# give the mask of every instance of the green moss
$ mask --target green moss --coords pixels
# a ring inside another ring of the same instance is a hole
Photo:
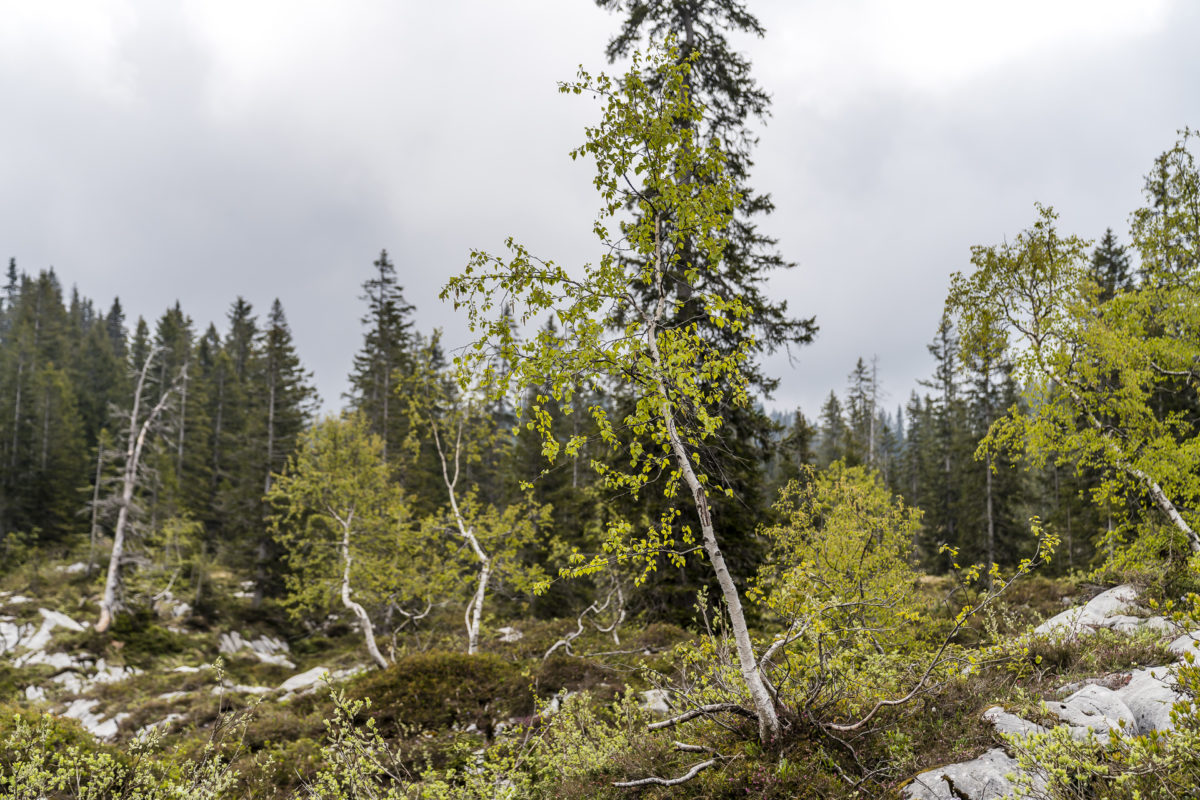
[[[439,731],[475,725],[489,736],[498,722],[514,716],[527,716],[533,712],[533,702],[528,680],[519,668],[492,654],[430,653],[403,657],[386,670],[375,671],[359,678],[350,685],[348,695],[353,699],[371,699],[370,716],[376,719],[384,736],[396,735],[407,729]]]

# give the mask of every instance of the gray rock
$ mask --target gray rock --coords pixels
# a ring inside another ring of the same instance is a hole
[[[115,737],[119,729],[119,723],[130,715],[126,713],[119,714],[109,720],[93,710],[99,705],[99,701],[94,699],[77,699],[71,703],[63,713],[63,716],[78,720],[85,729],[94,736],[103,740],[110,740]]]
[[[902,791],[902,797],[912,800],[957,800],[963,796],[972,800],[994,800],[1011,796],[1016,788],[1008,776],[1019,773],[1018,762],[999,748],[992,748],[977,758],[970,761],[945,766],[919,774]]]
[[[178,599],[169,591],[165,591],[154,603],[154,609],[160,618],[169,621],[177,621],[192,615],[192,606],[188,603]]]
[[[1200,660],[1200,631],[1194,631],[1182,635],[1173,640],[1168,647],[1171,652],[1182,658],[1185,653],[1191,653],[1198,660]]]
[[[10,619],[0,620],[0,654],[12,651],[21,646],[33,636],[35,631],[34,627],[29,623],[19,624]]]
[[[293,676],[282,683],[278,688],[281,692],[296,692],[313,687],[322,681],[325,676],[330,675],[330,669],[319,666]]]
[[[524,635],[522,632],[513,627],[508,626],[497,629],[497,631],[500,635],[500,642],[510,643],[518,641],[522,639]]]
[[[23,646],[32,651],[44,650],[51,640],[53,631],[58,627],[64,627],[71,631],[80,632],[86,630],[83,626],[66,615],[59,612],[43,608],[38,610],[44,620],[36,633],[27,641],[23,642]]]
[[[161,729],[165,729],[175,722],[185,719],[183,715],[176,713],[169,713],[164,719],[145,725],[136,732],[135,738],[143,738],[152,732]]]
[[[1093,684],[1084,687],[1071,695],[1063,701],[1045,701],[1043,705],[1045,709],[1069,725],[1091,730],[1097,733],[1107,733],[1114,730],[1121,730],[1132,733],[1136,726],[1136,721],[1133,713],[1117,693],[1105,687]]]
[[[1071,608],[1045,621],[1034,630],[1035,635],[1064,635],[1069,637],[1092,632],[1100,627],[1112,627],[1117,625],[1134,626],[1144,623],[1145,619],[1126,614],[1130,610],[1135,610],[1138,597],[1137,589],[1132,584],[1124,584],[1105,591],[1091,600],[1083,606]]]
[[[664,715],[670,713],[671,709],[667,701],[670,696],[670,691],[662,689],[651,689],[640,693],[643,699],[641,706],[643,709],[651,713]]]
[[[234,654],[244,650],[249,650],[260,662],[269,663],[294,669],[296,665],[284,654],[290,651],[286,641],[266,636],[261,636],[253,640],[247,639],[238,632],[223,633],[219,638],[219,652],[226,654]]]
[[[1174,726],[1169,715],[1174,704],[1183,698],[1173,687],[1173,677],[1170,670],[1164,666],[1156,668],[1133,670],[1128,684],[1116,693],[1133,714],[1135,721],[1135,733],[1144,734],[1154,731],[1174,731]]]
[[[1016,715],[1006,711],[1001,706],[993,706],[985,711],[982,716],[983,720],[989,722],[999,734],[1023,737],[1028,735],[1045,733],[1048,729],[1041,725],[1024,719]]]

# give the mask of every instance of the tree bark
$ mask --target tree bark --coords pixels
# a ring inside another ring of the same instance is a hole
[[[492,565],[491,557],[485,552],[471,528],[467,527],[460,511],[456,496],[456,487],[460,472],[460,462],[462,431],[462,421],[459,424],[454,445],[454,471],[451,477],[436,421],[431,418],[430,425],[434,438],[435,446],[438,453],[452,511],[459,533],[469,544],[481,564],[480,574],[477,589],[465,612],[465,620],[468,636],[468,655],[476,654],[478,647],[478,636],[481,623],[482,609]]]
[[[89,553],[86,570],[86,574],[90,577],[95,569],[95,552],[98,535],[98,520],[100,485],[102,477],[103,459],[104,454],[103,437],[97,442],[97,463],[93,488],[91,521],[89,543]]]
[[[100,617],[95,628],[96,632],[105,632],[110,625],[117,607],[117,595],[120,585],[120,563],[124,553],[125,536],[134,492],[136,490],[138,467],[149,430],[166,405],[174,386],[168,387],[139,427],[138,421],[141,400],[148,368],[159,348],[155,346],[151,349],[143,365],[136,388],[133,407],[130,418],[130,427],[123,478],[122,494],[106,578],[104,593],[101,602]],[[186,364],[181,371],[181,376],[186,375]]]
[[[660,398],[659,409],[676,463],[691,492],[701,526],[703,544],[724,597],[736,646],[741,674],[757,714],[760,742],[765,744],[777,739],[781,732],[781,726],[772,697],[767,689],[759,668],[737,588],[725,563],[713,525],[711,511],[704,488],[692,467],[692,463],[676,427],[671,400],[662,376],[662,359],[657,342],[657,327],[665,311],[666,299],[662,284],[663,277],[660,234],[661,220],[656,220],[655,238],[656,272],[659,296],[654,315],[647,317],[647,343],[654,368],[656,387]]]
[[[482,615],[482,610],[488,581],[490,577],[491,566],[490,559],[484,557],[478,580],[477,589],[471,601],[468,605],[465,615],[468,634],[468,655],[475,655],[478,651],[478,641]],[[472,544],[478,556],[482,552],[472,536]]]
[[[343,605],[354,613],[359,620],[363,631],[369,653],[381,669],[387,669],[388,663],[378,649],[374,635],[373,626],[365,609],[351,598],[350,575],[352,560],[349,547],[353,513],[344,521],[340,520],[343,529],[342,550],[342,555],[344,566],[341,588],[341,596]]]

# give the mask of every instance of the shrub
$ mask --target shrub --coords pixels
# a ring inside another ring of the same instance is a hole
[[[398,735],[404,727],[422,730],[442,730],[474,724],[490,738],[497,722],[513,716],[526,716],[532,713],[533,703],[528,681],[516,666],[492,654],[469,655],[440,652],[402,657],[387,669],[369,673],[353,682],[348,691],[351,700],[371,699],[370,714],[385,736]]]

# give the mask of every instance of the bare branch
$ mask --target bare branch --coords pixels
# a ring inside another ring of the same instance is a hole
[[[733,703],[719,703],[701,706],[687,711],[675,717],[648,724],[647,730],[658,730],[668,728],[701,716],[720,713],[734,713],[752,719],[757,719],[757,714],[741,705]]]
[[[717,759],[713,758],[696,764],[683,775],[673,779],[665,779],[653,776],[632,781],[620,782],[613,782],[613,786],[619,788],[632,788],[656,785],[661,786],[677,786],[694,779],[701,771],[715,765]]]

